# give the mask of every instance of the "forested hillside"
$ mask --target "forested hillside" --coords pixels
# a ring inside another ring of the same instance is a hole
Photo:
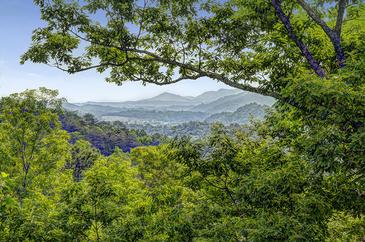
[[[358,208],[355,213],[360,212],[364,202],[361,197],[357,198],[352,189],[357,189],[357,183],[349,183],[338,192],[338,180],[330,177],[324,181],[313,175],[313,169],[322,169],[314,163],[308,163],[298,152],[283,150],[280,143],[273,143],[277,130],[270,128],[284,125],[277,121],[281,116],[274,112],[265,122],[255,123],[245,129],[227,129],[222,125],[214,124],[208,139],[193,141],[187,136],[173,139],[158,146],[138,147],[125,154],[118,148],[121,142],[128,141],[128,137],[148,138],[129,131],[120,123],[96,123],[92,116],[88,115],[82,118],[70,113],[63,113],[60,100],[56,98],[57,92],[46,89],[32,90],[2,98],[0,102],[1,112],[0,130],[1,134],[0,217],[0,235],[3,241],[43,240],[48,241],[90,241],[189,241],[193,240],[212,241],[241,240],[245,238],[255,241],[266,241],[279,236],[294,240],[300,238],[337,239],[353,241],[360,240],[364,232],[364,219],[360,214],[356,217],[333,208],[331,204]],[[100,145],[106,145],[100,152],[90,138],[96,132],[107,137]],[[307,148],[301,143],[297,143],[298,147]]]
[[[211,92],[202,96],[215,106],[207,108],[206,103],[188,104],[197,97],[166,94],[147,100],[154,106],[163,105],[175,98],[174,108],[186,107],[188,112],[197,107],[205,109],[197,112],[208,113],[223,122],[229,123],[255,112],[262,119],[254,119],[243,126],[216,123],[206,132],[208,120],[168,126],[165,135],[179,129],[188,134],[178,137],[151,136],[154,125],[146,122],[146,130],[134,129],[121,122],[108,123],[89,115],[81,117],[63,110],[64,100],[59,98],[57,91],[44,88],[15,93],[0,99],[0,240],[5,241],[294,241],[365,241],[365,2],[361,0],[221,0],[125,0],[34,0],[42,21],[33,32],[29,48],[21,57],[21,63],[31,62],[52,66],[68,74],[83,73],[94,70],[102,74],[108,82],[120,85],[128,81],[159,85],[175,84],[185,80],[220,82],[240,91],[231,95],[211,99]],[[270,108],[264,108],[262,103],[242,102],[242,96],[258,96],[276,103]],[[173,120],[176,110],[165,109],[158,112],[170,112]],[[111,111],[126,112],[114,104]],[[96,105],[101,115],[106,105]],[[94,108],[94,103],[88,103],[87,109]],[[187,132],[193,126],[198,132]],[[69,108],[79,108],[74,104],[68,104]],[[154,113],[146,107],[146,114]]]
[[[86,114],[82,118],[75,113],[64,111],[60,115],[60,119],[63,129],[67,131],[71,137],[70,142],[74,143],[78,140],[87,140],[104,155],[110,155],[118,148],[125,152],[129,152],[133,148],[139,146],[157,145],[166,138],[164,137],[157,132],[153,133],[150,137],[144,130],[129,130],[126,125],[118,121],[110,123],[111,122],[99,122],[95,117],[90,114]]]

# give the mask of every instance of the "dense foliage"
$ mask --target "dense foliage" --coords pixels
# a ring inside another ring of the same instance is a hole
[[[106,122],[98,121],[92,114],[86,114],[82,117],[72,112],[64,112],[60,118],[63,129],[67,131],[71,136],[71,142],[73,143],[77,140],[83,139],[88,141],[104,155],[111,155],[117,147],[125,152],[129,152],[132,148],[143,145],[157,145],[164,140],[163,136],[158,134],[148,135],[144,130],[132,129],[128,129],[124,123],[118,121],[112,122]]]
[[[139,81],[161,85],[173,83],[186,79],[197,79],[201,77],[208,77],[240,89],[272,96],[286,103],[295,104],[291,99],[296,95],[288,97],[284,92],[289,86],[298,91],[298,87],[292,85],[294,80],[309,72],[312,80],[316,76],[330,80],[341,74],[341,69],[354,70],[361,70],[358,65],[363,53],[364,29],[363,17],[365,13],[364,3],[360,0],[350,0],[329,1],[309,0],[270,1],[262,0],[226,0],[222,1],[208,0],[178,0],[164,1],[160,0],[144,1],[128,0],[123,2],[111,0],[88,0],[84,1],[72,0],[34,0],[41,10],[41,17],[46,22],[45,26],[34,30],[31,47],[22,57],[21,62],[30,61],[52,65],[62,70],[72,73],[93,69],[108,73],[107,80],[119,84],[125,81]]]
[[[364,24],[365,6],[363,1],[248,0],[212,1],[185,0],[157,1],[127,1],[103,0],[69,1],[56,0],[52,1],[35,0],[47,25],[34,32],[32,45],[21,60],[52,64],[71,73],[96,68],[100,73],[110,69],[108,80],[119,84],[127,80],[167,84],[186,79],[211,78],[241,89],[275,97],[279,101],[264,122],[253,123],[251,130],[238,132],[235,136],[227,135],[223,127],[216,126],[207,140],[193,143],[187,138],[177,139],[169,145],[135,148],[128,157],[117,149],[112,156],[91,159],[80,167],[86,170],[75,180],[70,169],[66,169],[65,164],[78,164],[70,159],[82,156],[69,153],[72,146],[67,141],[68,135],[62,131],[53,110],[54,102],[44,97],[53,93],[46,92],[39,96],[33,91],[4,98],[1,103],[1,190],[0,201],[1,237],[7,240],[54,240],[199,241],[360,241],[365,239],[365,147],[365,29]],[[92,154],[88,145],[78,144],[78,149],[86,149]],[[95,16],[99,14],[105,17],[99,22]]]
[[[173,138],[177,136],[188,136],[195,140],[203,139],[210,134],[211,128],[214,123],[192,121],[186,122],[180,124],[172,125],[152,125],[148,123],[144,124],[140,124],[126,123],[127,127],[133,130],[144,130],[147,134],[151,136],[162,135],[168,138]],[[226,125],[227,130],[231,133],[235,133],[235,130],[244,128],[245,125],[240,125],[237,123],[233,123],[235,124]],[[166,139],[161,139],[164,140]]]
[[[327,142],[314,149],[318,141],[323,142],[323,135],[339,140],[350,137],[339,137],[327,130],[309,136],[301,132],[307,122],[296,118],[295,112],[285,118],[281,112],[274,112],[263,122],[256,122],[244,129],[237,129],[235,134],[221,124],[215,124],[208,138],[193,142],[188,136],[173,139],[166,145],[133,148],[130,153],[124,153],[117,147],[111,156],[104,156],[87,141],[81,137],[74,143],[70,143],[71,136],[63,130],[59,117],[58,100],[55,92],[45,89],[12,95],[1,100],[1,147],[0,237],[7,241],[35,241],[41,239],[47,241],[247,241],[354,241],[363,239],[365,231],[363,192],[363,150],[359,139],[354,139],[345,147]],[[344,152],[338,149],[347,149],[353,162],[344,163],[340,160],[334,161],[328,159]],[[312,161],[318,156],[323,157],[321,163]]]

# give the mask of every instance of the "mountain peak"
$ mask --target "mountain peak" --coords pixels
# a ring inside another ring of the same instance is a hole
[[[171,96],[175,96],[173,97],[179,96],[179,95],[168,92],[164,92],[160,94],[156,96],[155,95],[155,99],[157,97],[165,97],[166,96],[170,97]]]
[[[242,92],[242,90],[236,89],[226,89],[222,88],[216,91],[209,91],[205,92],[198,96],[194,98],[195,101],[199,103],[207,103],[215,101],[223,97],[237,94],[241,92]]]
[[[175,94],[167,92],[164,92],[156,96],[149,99],[147,100],[152,101],[175,101],[173,102],[180,101],[189,101],[190,99],[186,97],[185,97]]]

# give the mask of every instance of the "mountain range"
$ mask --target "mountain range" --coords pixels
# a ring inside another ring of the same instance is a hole
[[[190,121],[206,121],[239,122],[242,114],[241,124],[247,122],[249,113],[262,119],[264,110],[267,106],[271,106],[275,101],[273,98],[236,89],[221,89],[217,91],[209,91],[195,97],[189,96],[183,96],[166,92],[151,98],[136,101],[114,102],[89,102],[73,104],[71,103],[64,103],[64,109],[71,111],[75,111],[81,114],[91,113],[99,119],[110,121],[119,120],[127,122],[151,122],[178,123]]]

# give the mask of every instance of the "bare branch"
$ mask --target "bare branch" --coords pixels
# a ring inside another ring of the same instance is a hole
[[[138,42],[142,33],[143,26],[145,13],[145,10],[147,6],[148,2],[148,0],[144,0],[143,6],[141,12],[142,10],[141,18],[139,22],[139,28],[138,33],[136,37],[135,45],[136,47],[138,46]]]
[[[337,18],[336,22],[335,31],[339,37],[341,36],[342,24],[343,24],[344,16],[346,8],[346,0],[339,0],[338,7],[338,11]]]
[[[325,21],[322,20],[320,16],[310,5],[305,2],[305,0],[296,0],[297,2],[307,13],[324,31],[330,38],[333,33],[333,30],[327,25]]]
[[[292,26],[288,17],[283,11],[281,7],[280,2],[279,0],[272,0],[272,4],[275,9],[277,15],[281,21],[284,25],[288,32],[288,36],[294,41],[297,46],[301,51],[303,55],[307,60],[309,64],[311,67],[319,77],[323,77],[326,75],[325,71],[320,65],[318,61],[317,61],[309,50],[307,46],[296,36],[293,30]]]
[[[323,30],[329,38],[334,48],[339,67],[341,68],[345,66],[345,55],[343,50],[341,46],[341,39],[340,37],[341,33],[341,29],[343,21],[344,14],[346,7],[346,0],[339,0],[338,14],[336,23],[335,30],[331,29],[321,18],[317,12],[308,4],[303,0],[296,0],[297,2],[307,13]]]

